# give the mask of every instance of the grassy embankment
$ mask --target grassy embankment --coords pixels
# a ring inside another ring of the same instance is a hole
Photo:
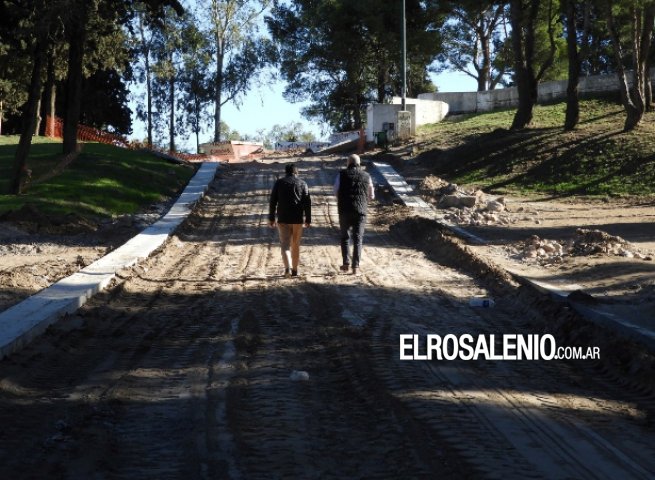
[[[193,168],[170,163],[153,155],[97,143],[86,143],[78,157],[59,174],[41,182],[37,181],[51,172],[62,160],[60,141],[35,137],[31,150],[28,165],[32,172],[32,178],[36,183],[29,186],[25,194],[18,196],[6,195],[18,138],[14,136],[1,136],[0,141],[0,213],[21,208],[24,204],[30,204],[45,214],[64,214],[72,213],[88,216],[106,216],[136,212],[141,208],[174,195],[186,184],[194,172]]]
[[[498,111],[490,113],[454,116],[441,123],[425,126],[419,129],[419,154],[416,158],[436,175],[460,184],[475,185],[497,193],[612,196],[617,195],[643,196],[655,194],[655,113],[648,113],[639,127],[631,132],[622,132],[625,115],[621,106],[608,101],[586,100],[581,103],[581,121],[576,131],[566,132],[562,128],[565,112],[565,103],[535,107],[533,127],[519,132],[509,131],[515,110]]]

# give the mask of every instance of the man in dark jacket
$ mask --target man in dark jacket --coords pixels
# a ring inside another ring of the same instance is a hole
[[[358,274],[366,220],[368,201],[374,199],[374,189],[371,177],[360,167],[360,159],[358,155],[349,155],[347,162],[347,168],[340,171],[335,180],[334,192],[337,197],[340,228],[341,232],[341,246],[343,262],[340,270],[347,272],[352,267],[353,274]],[[350,246],[352,242],[353,248],[352,262],[351,264]]]
[[[299,249],[303,225],[303,213],[305,227],[311,227],[311,199],[307,184],[296,176],[298,172],[296,165],[288,164],[285,168],[286,176],[277,180],[273,187],[270,198],[269,222],[271,227],[278,227],[280,237],[282,256],[285,268],[285,277],[298,276],[299,254]],[[277,211],[277,223],[276,220],[276,209]]]

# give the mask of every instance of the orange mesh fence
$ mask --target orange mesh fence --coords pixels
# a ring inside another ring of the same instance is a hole
[[[232,155],[220,155],[192,154],[168,151],[147,146],[139,142],[131,142],[122,136],[103,131],[86,125],[78,124],[78,130],[77,137],[79,141],[97,142],[130,149],[139,149],[154,150],[179,159],[190,162],[219,161],[228,161],[236,158]],[[58,117],[54,117],[46,116],[46,136],[54,138],[63,138],[63,120]],[[261,155],[250,155],[243,155],[240,160],[249,159],[260,158]]]

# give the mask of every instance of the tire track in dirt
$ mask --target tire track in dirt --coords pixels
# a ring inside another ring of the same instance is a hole
[[[331,189],[335,164],[311,159],[298,163],[314,197],[314,226],[304,233],[300,279],[283,279],[277,232],[267,226],[267,196],[281,165],[264,165],[223,168],[205,197],[177,234],[143,265],[123,273],[123,281],[17,355],[0,363],[0,421],[7,426],[0,439],[0,477],[13,478],[65,477],[69,478],[423,478],[642,478],[653,466],[653,431],[640,404],[626,399],[610,378],[587,379],[589,368],[554,362],[402,362],[397,359],[399,333],[537,333],[518,305],[500,298],[496,309],[477,311],[466,306],[468,296],[487,293],[484,284],[462,271],[431,261],[425,253],[371,221],[367,228],[361,277],[339,274],[338,217]],[[310,379],[296,383],[288,378],[293,370],[307,370]]]
[[[347,306],[359,301],[356,314],[378,332],[372,341],[374,352],[377,339],[383,346],[370,363],[361,358],[354,364],[366,363],[377,378],[368,378],[364,384],[370,392],[378,381],[384,384],[387,395],[392,392],[390,403],[397,399],[405,418],[418,418],[429,427],[423,431],[423,438],[436,438],[449,444],[485,478],[506,478],[509,472],[517,478],[565,478],[570,475],[582,478],[611,478],[622,473],[640,479],[648,470],[638,464],[650,465],[645,456],[634,462],[613,444],[622,428],[603,437],[595,433],[599,423],[584,413],[599,407],[585,401],[585,389],[556,395],[561,378],[570,376],[566,366],[524,363],[494,366],[488,364],[457,366],[457,374],[444,375],[433,363],[426,368],[407,363],[405,369],[398,368],[397,347],[388,341],[401,333],[428,333],[437,328],[448,333],[477,331],[483,333],[513,332],[522,328],[532,333],[517,311],[503,307],[480,314],[464,305],[468,296],[487,293],[485,288],[467,275],[432,263],[419,252],[403,252],[395,240],[369,226],[367,256],[375,258],[375,268],[365,268],[364,285],[372,287],[349,294],[342,289],[327,295],[323,284],[318,291],[340,310],[329,315],[332,321],[350,317]],[[640,414],[602,397],[604,392],[594,401],[620,420],[624,428],[634,436],[640,424],[634,419]],[[404,299],[396,300],[380,296],[378,289],[383,288],[392,291],[400,286]],[[342,286],[352,283],[351,278],[326,275],[325,280]],[[319,203],[325,223],[330,225],[330,202]],[[340,264],[338,254],[333,248],[328,255],[333,269]],[[305,245],[315,246],[326,240],[329,235],[324,233],[323,238],[310,237]],[[380,319],[382,310],[388,319],[375,328],[372,319]],[[406,394],[422,384],[426,395]],[[499,410],[501,414],[489,414],[483,400]],[[576,442],[564,442],[567,435],[576,434]],[[319,275],[313,275],[308,281],[322,283]],[[412,265],[412,274],[405,273],[409,258]],[[470,384],[469,389],[461,390],[456,386],[463,383]],[[295,290],[310,296],[303,285]],[[595,394],[591,385],[586,394]],[[357,385],[350,385],[348,390],[357,390]],[[320,183],[326,184],[324,172]],[[396,250],[391,255],[383,249]],[[485,382],[471,380],[484,377]],[[610,452],[614,458],[606,459]]]

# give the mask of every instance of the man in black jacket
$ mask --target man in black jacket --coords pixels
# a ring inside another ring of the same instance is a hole
[[[374,199],[374,189],[371,177],[361,168],[359,156],[353,154],[348,157],[347,168],[340,171],[335,180],[334,192],[337,197],[340,228],[341,232],[341,246],[343,262],[340,270],[347,272],[351,267],[350,244],[353,244],[352,267],[353,274],[358,274],[366,220],[368,201]]]
[[[311,199],[307,184],[297,177],[298,172],[297,167],[291,163],[285,166],[286,176],[277,180],[273,187],[270,198],[269,221],[271,227],[278,227],[280,237],[282,256],[285,268],[285,277],[298,276],[299,254],[299,249],[303,225],[303,213],[304,215],[304,227],[311,227]],[[276,220],[276,209],[277,211],[277,223]]]

